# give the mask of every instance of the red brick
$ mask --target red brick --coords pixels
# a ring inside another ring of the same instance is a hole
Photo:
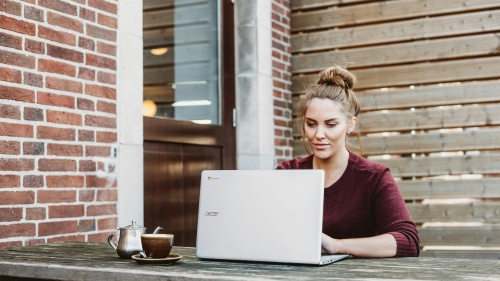
[[[41,22],[45,21],[44,20],[44,14],[43,10],[30,6],[25,6],[24,11],[25,18]]]
[[[59,128],[44,126],[38,126],[37,129],[37,138],[39,139],[43,139],[62,140],[73,141],[75,140],[76,134],[75,129],[71,128]]]
[[[5,16],[0,14],[0,29],[4,29],[9,30],[20,33],[32,36],[34,36],[36,31],[36,27],[35,24],[23,21],[8,17]]]
[[[79,145],[58,144],[50,143],[48,145],[48,151],[47,155],[69,156],[83,156],[83,146]]]
[[[83,7],[80,7],[79,10],[79,17],[88,21],[95,22],[96,20],[96,14],[94,11],[87,9]]]
[[[96,132],[96,142],[109,143],[115,143],[117,140],[117,134],[112,132],[98,132],[100,131]]]
[[[0,63],[16,66],[32,69],[36,68],[35,67],[35,57],[28,55],[20,54],[4,50],[0,50]]]
[[[112,117],[107,117],[90,115],[86,115],[85,118],[85,125],[88,126],[98,127],[109,128],[116,128],[116,118]]]
[[[23,177],[23,186],[31,188],[42,187],[44,186],[44,177],[41,175],[27,175]]]
[[[23,217],[23,209],[21,208],[0,208],[0,222],[11,222],[20,221]]]
[[[46,77],[46,87],[50,89],[73,92],[74,93],[82,93],[83,91],[83,84],[79,82],[60,78],[52,77]]]
[[[88,240],[86,240],[90,243],[102,243],[102,241],[107,241],[108,236],[112,234],[116,234],[116,228],[115,230],[103,233],[92,234],[88,234]]]
[[[45,43],[29,39],[26,39],[25,44],[25,50],[30,52],[38,54],[42,54],[45,53]]]
[[[77,221],[59,221],[55,222],[45,222],[39,223],[38,230],[38,236],[47,236],[61,234],[73,233],[77,232],[77,225],[78,227]]]
[[[45,146],[43,142],[24,142],[23,145],[23,154],[26,155],[43,155],[45,151]]]
[[[107,147],[95,146],[86,146],[85,149],[85,156],[90,157],[96,156],[99,157],[109,157],[111,154],[110,149],[112,148],[105,146]]]
[[[85,49],[89,50],[94,51],[96,47],[95,41],[92,39],[87,38],[83,37],[79,37],[78,42],[78,46]]]
[[[29,237],[34,236],[36,235],[36,231],[35,224],[33,223],[15,223],[17,224],[0,225],[0,239],[8,238],[13,237]]]
[[[47,113],[47,122],[62,124],[67,124],[77,126],[81,126],[82,124],[82,116],[79,114],[66,112],[50,110],[47,110],[46,115]]]
[[[0,2],[0,11],[3,12],[14,15],[21,16],[21,4],[13,1],[8,1],[2,0],[4,1]]]
[[[86,130],[79,130],[78,135],[78,141],[85,141],[94,142],[94,131]]]
[[[86,65],[94,66],[96,67],[109,69],[114,70],[116,70],[116,60],[101,56],[90,54],[86,54]]]
[[[34,202],[34,192],[32,191],[0,191],[0,205],[12,205],[29,204],[33,204]]]
[[[29,125],[20,124],[16,124],[0,122],[0,136],[20,137],[31,138],[32,138],[34,133],[33,130],[33,126]]]
[[[108,44],[101,42],[97,42],[97,51],[100,53],[109,55],[114,56],[116,56],[116,47],[117,46]]]
[[[63,159],[39,159],[38,162],[38,167],[39,171],[76,171],[76,162],[75,160]],[[49,181],[47,178],[47,185],[49,185]]]
[[[102,25],[115,29],[117,28],[117,21],[116,17],[112,17],[102,14],[98,14],[97,18],[97,22]]]
[[[109,177],[105,178],[100,177],[92,175],[87,175],[86,178],[86,187],[92,187],[105,188],[116,187],[116,176],[113,175]]]
[[[56,106],[61,107],[71,108],[75,108],[75,98],[70,96],[53,94],[44,92],[38,92],[37,97],[37,103],[40,104]]]
[[[97,104],[97,110],[102,112],[113,113],[111,114],[116,114],[116,105],[115,103],[111,103],[102,101],[98,101]]]
[[[59,58],[64,60],[71,61],[78,63],[83,63],[84,58],[82,53],[73,49],[64,48],[48,44],[47,45],[47,54],[52,57]]]
[[[0,99],[12,100],[24,102],[34,102],[34,91],[30,90],[22,89],[21,88],[9,87],[0,85]]]
[[[42,72],[56,73],[68,76],[75,77],[76,75],[76,66],[69,64],[61,62],[51,60],[39,59],[38,64],[38,70]]]
[[[117,5],[112,3],[99,0],[89,0],[88,3],[89,6],[92,7],[96,8],[100,10],[104,11],[114,14],[118,13],[117,12]]]
[[[80,205],[67,205],[53,206],[49,206],[49,219],[58,218],[64,218],[79,217],[84,216],[84,205],[78,204]]]
[[[30,171],[34,169],[34,160],[32,159],[17,159],[19,158],[12,159],[0,158],[0,171]]]
[[[85,236],[83,235],[73,235],[69,236],[66,236],[50,238],[47,239],[47,243],[51,243],[66,242],[85,242]],[[105,241],[104,239],[103,241]]]
[[[98,201],[117,201],[117,190],[115,189],[103,189],[105,190],[100,189],[102,190],[97,190],[97,194],[96,199]]]
[[[24,114],[23,112],[24,118],[24,120],[37,121],[43,121],[44,119],[43,110],[38,108],[35,108],[28,107],[24,108]]]
[[[38,190],[37,193],[37,203],[59,203],[66,202],[70,203],[72,202],[76,202],[76,191],[70,190],[48,190],[42,189],[44,190]]]
[[[105,204],[101,205],[91,205],[87,207],[87,216],[103,216],[116,215],[117,213],[116,204]]]
[[[22,49],[22,38],[18,36],[13,35],[0,32],[0,45],[3,46],[20,50]]]
[[[25,246],[32,246],[41,244],[45,244],[45,239],[27,239],[29,240],[25,240]]]
[[[94,101],[88,99],[78,98],[77,101],[77,108],[83,110],[94,111],[95,109]]]
[[[39,0],[38,4],[43,7],[44,7],[57,11],[67,14],[75,16],[77,15],[77,7],[75,6],[59,0]]]
[[[78,79],[79,78],[87,80],[94,81],[95,79],[95,70],[94,70],[87,68],[83,67],[79,67],[78,75]]]
[[[24,80],[23,84],[32,86],[40,88],[44,87],[43,86],[43,77],[41,74],[28,72],[24,72],[23,75]]]
[[[79,193],[79,201],[84,202],[90,202],[94,201],[95,192],[94,190],[90,190],[84,189],[86,190],[80,190]]]
[[[38,33],[40,38],[43,38],[51,41],[60,43],[72,46],[76,46],[76,36],[72,34],[56,30],[42,26],[38,26]]]
[[[58,14],[50,12],[48,12],[48,23],[52,25],[61,27],[75,31],[81,33],[83,33],[84,29],[83,23],[77,20]]]
[[[42,220],[46,219],[46,207],[35,207],[31,208],[26,208],[26,220]]]
[[[85,94],[90,95],[97,97],[99,97],[111,99],[116,100],[116,89],[102,86],[92,85],[86,85],[85,90]]]
[[[20,176],[18,175],[0,175],[0,188],[7,188],[20,187]]]
[[[22,72],[19,70],[14,69],[10,68],[6,68],[0,67],[0,80],[19,84],[22,83]]]
[[[116,75],[112,73],[100,72],[99,72],[97,76],[97,81],[102,83],[111,84],[113,85],[116,84]]]
[[[88,219],[86,220],[80,220],[78,223],[78,232],[88,232],[95,231],[96,229],[96,223],[94,219]]]
[[[92,160],[80,160],[79,163],[79,171],[84,172],[96,171],[96,162]]]
[[[19,247],[23,246],[22,241],[10,241],[6,242],[0,242],[0,250],[6,250],[13,247]]]
[[[0,141],[0,154],[17,155],[21,154],[20,153],[20,143],[17,141]],[[0,108],[1,110],[1,106]]]
[[[20,110],[19,106],[10,105],[4,104],[0,104],[0,118],[4,118],[15,119],[20,120]]]
[[[61,176],[47,176],[46,180],[48,189],[49,188],[64,188],[77,187],[75,188],[83,187],[84,183],[84,176],[74,175],[63,175]]]
[[[117,228],[117,219],[115,218],[105,218],[101,219],[98,219],[97,222],[97,226],[99,231],[106,230],[116,230]]]

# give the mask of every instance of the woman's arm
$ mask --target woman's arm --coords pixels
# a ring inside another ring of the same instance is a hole
[[[386,234],[365,238],[339,239],[335,239],[325,234],[322,234],[322,252],[328,254],[346,253],[358,258],[371,258],[394,257],[396,254],[397,248],[396,239],[390,234]]]

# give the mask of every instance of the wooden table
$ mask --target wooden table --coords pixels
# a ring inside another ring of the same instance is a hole
[[[371,280],[379,279],[416,280],[500,280],[500,260],[479,260],[420,258],[360,259],[350,258],[323,267],[315,266],[221,261],[209,261],[196,259],[195,248],[175,247],[172,252],[180,254],[184,257],[178,262],[168,265],[140,265],[135,260],[120,259],[111,247],[106,244],[72,243],[60,243],[17,248],[13,248],[8,251],[0,251],[0,280],[12,280],[12,277],[34,279],[71,280],[238,280]]]

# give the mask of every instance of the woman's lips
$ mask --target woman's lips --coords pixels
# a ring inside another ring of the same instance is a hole
[[[323,149],[327,148],[329,145],[330,144],[317,143],[313,143],[313,146],[320,150]]]

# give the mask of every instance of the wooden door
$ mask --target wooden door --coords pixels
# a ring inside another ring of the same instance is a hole
[[[174,244],[178,246],[195,246],[196,238],[200,176],[202,170],[213,169],[235,169],[236,162],[235,149],[235,129],[233,125],[233,110],[235,106],[233,14],[233,3],[229,0],[220,1],[221,24],[219,33],[221,37],[220,46],[220,114],[220,124],[214,125],[199,124],[187,121],[168,118],[144,117],[144,224],[150,232],[158,226],[164,227],[164,231],[175,235]],[[162,85],[145,84],[145,97],[152,88],[158,90]],[[145,81],[153,81],[147,75],[151,74],[153,68],[145,68]],[[157,6],[150,13],[159,14]],[[145,31],[152,35],[155,31],[150,28]],[[166,32],[156,32],[161,35]]]

